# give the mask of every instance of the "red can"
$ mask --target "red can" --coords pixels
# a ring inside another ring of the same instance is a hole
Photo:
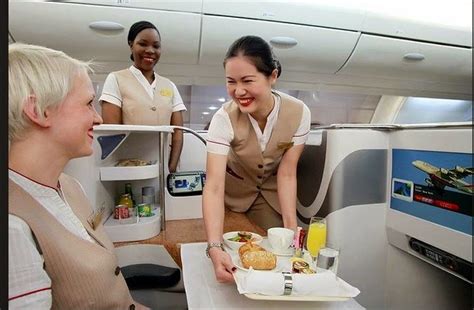
[[[116,205],[114,211],[114,219],[122,219],[129,218],[129,215],[128,206],[124,205]]]

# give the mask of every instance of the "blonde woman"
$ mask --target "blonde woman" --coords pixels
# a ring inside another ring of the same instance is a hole
[[[133,301],[117,263],[112,243],[101,226],[93,227],[86,221],[92,210],[81,186],[75,179],[62,173],[65,166],[71,159],[92,155],[93,126],[103,123],[93,105],[95,92],[88,74],[90,68],[88,64],[72,58],[62,52],[39,46],[14,43],[9,46],[9,206],[9,308],[50,309],[133,309],[142,306]]]

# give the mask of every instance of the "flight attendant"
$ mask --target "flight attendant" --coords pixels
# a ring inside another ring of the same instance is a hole
[[[133,64],[127,69],[110,73],[106,79],[100,99],[102,106],[102,118],[106,124],[160,125],[170,125],[183,126],[183,118],[182,111],[187,111],[176,86],[173,82],[166,78],[157,74],[153,69],[161,57],[161,37],[159,31],[151,22],[141,21],[131,25],[128,35],[128,44],[130,48]],[[182,149],[183,135],[182,130],[177,130],[172,134],[171,151],[168,165],[170,172],[175,172]]]
[[[213,261],[216,278],[220,283],[233,281],[232,273],[235,269],[230,257],[222,248],[222,241],[225,207],[234,212],[245,213],[249,219],[264,229],[278,226],[296,229],[296,199],[297,185],[296,176],[297,164],[308,136],[311,118],[309,109],[303,102],[286,94],[272,89],[282,71],[280,63],[274,56],[268,43],[260,37],[252,36],[244,36],[235,41],[228,50],[224,62],[227,92],[231,100],[223,105],[212,118],[208,132],[207,157],[207,175],[203,195],[203,213],[208,241],[207,253]]]
[[[102,224],[92,225],[88,219],[92,212],[92,207],[78,181],[62,172],[71,159],[92,155],[93,126],[101,124],[102,120],[93,105],[95,92],[88,74],[90,69],[89,64],[72,58],[62,52],[39,46],[14,43],[9,46],[8,56],[9,86],[9,157],[8,209],[9,267],[9,309],[140,309],[145,308],[133,300],[119,267],[113,244],[107,235]]]

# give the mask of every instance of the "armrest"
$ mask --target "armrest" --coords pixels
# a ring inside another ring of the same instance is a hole
[[[174,286],[180,281],[181,275],[180,269],[153,264],[135,264],[122,267],[121,270],[129,289],[167,288]]]

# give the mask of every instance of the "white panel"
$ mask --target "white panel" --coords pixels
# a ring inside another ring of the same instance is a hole
[[[190,196],[171,196],[167,190],[165,190],[165,197],[166,201],[165,210],[165,220],[167,221],[171,220],[194,219],[198,219],[203,217],[202,210],[202,195]]]
[[[345,29],[359,30],[363,21],[365,12],[361,9],[364,7],[358,3],[351,0],[313,0],[309,1],[299,0],[284,1],[266,0],[203,0],[203,13],[256,19],[294,23]]]
[[[472,128],[468,129],[459,129],[448,128],[444,129],[433,129],[427,130],[407,129],[400,131],[393,132],[390,137],[391,148],[401,148],[432,151],[440,151],[466,153],[472,153],[473,142],[472,139]],[[449,144],[445,142],[449,140]]]
[[[161,33],[162,41],[162,55],[159,63],[175,63],[192,64],[197,62],[197,58],[199,42],[200,14],[114,7],[41,2],[12,2],[9,7],[9,30],[16,41],[41,45],[56,49],[61,50],[74,57],[86,60],[93,59],[97,61],[118,61],[125,62],[129,60],[130,52],[127,42],[128,29],[134,23],[140,20],[147,20],[155,24]],[[107,33],[94,31],[89,28],[89,23],[96,21],[111,21],[122,25],[124,30]]]
[[[206,147],[203,142],[190,133],[184,133],[183,142],[183,147],[180,158],[178,169],[181,173],[183,171],[206,170],[206,158],[207,154]],[[207,138],[207,132],[199,134],[205,139]],[[197,109],[194,106],[193,109]],[[194,105],[194,102],[191,104]]]
[[[397,39],[383,37],[363,34],[360,39],[353,54],[348,62],[337,74],[377,77],[397,78],[407,80],[414,80],[452,82],[458,82],[464,85],[471,85],[472,75],[472,49],[468,48],[461,48]],[[405,60],[404,56],[409,53],[418,53],[424,55],[424,59],[419,61]]]
[[[332,243],[337,244],[340,248],[338,275],[343,279],[360,289],[361,294],[355,298],[359,303],[368,309],[384,309],[384,294],[386,283],[385,272],[386,264],[387,242],[385,229],[386,203],[380,203],[378,204],[352,205],[332,212],[326,217],[328,233],[327,238],[328,243]]]
[[[472,286],[466,282],[459,279],[415,257],[404,252],[393,246],[388,247],[386,263],[385,306],[379,309],[390,309],[399,310],[403,309],[412,310],[418,309],[423,310],[472,309],[472,299],[468,297],[472,295]]]
[[[238,38],[245,35],[257,35],[268,41],[273,37],[280,36],[291,37],[297,40],[298,44],[292,48],[286,49],[280,49],[274,48],[274,53],[281,63],[283,75],[286,70],[293,70],[326,73],[335,73],[349,56],[359,36],[358,32],[344,31],[309,26],[291,25],[282,23],[210,16],[203,16],[203,22],[201,52],[199,64],[222,64],[228,47]]]
[[[170,0],[167,1],[163,0],[158,1],[156,0],[76,0],[60,0],[59,2],[79,3],[86,4],[105,5],[127,7],[168,10],[173,10],[189,12],[201,12],[202,4],[202,0],[178,0],[180,1]]]
[[[363,32],[374,33],[406,38],[472,47],[472,0],[433,1],[423,0],[374,1],[366,0],[367,5],[364,7],[367,11],[363,27],[359,30]]]

